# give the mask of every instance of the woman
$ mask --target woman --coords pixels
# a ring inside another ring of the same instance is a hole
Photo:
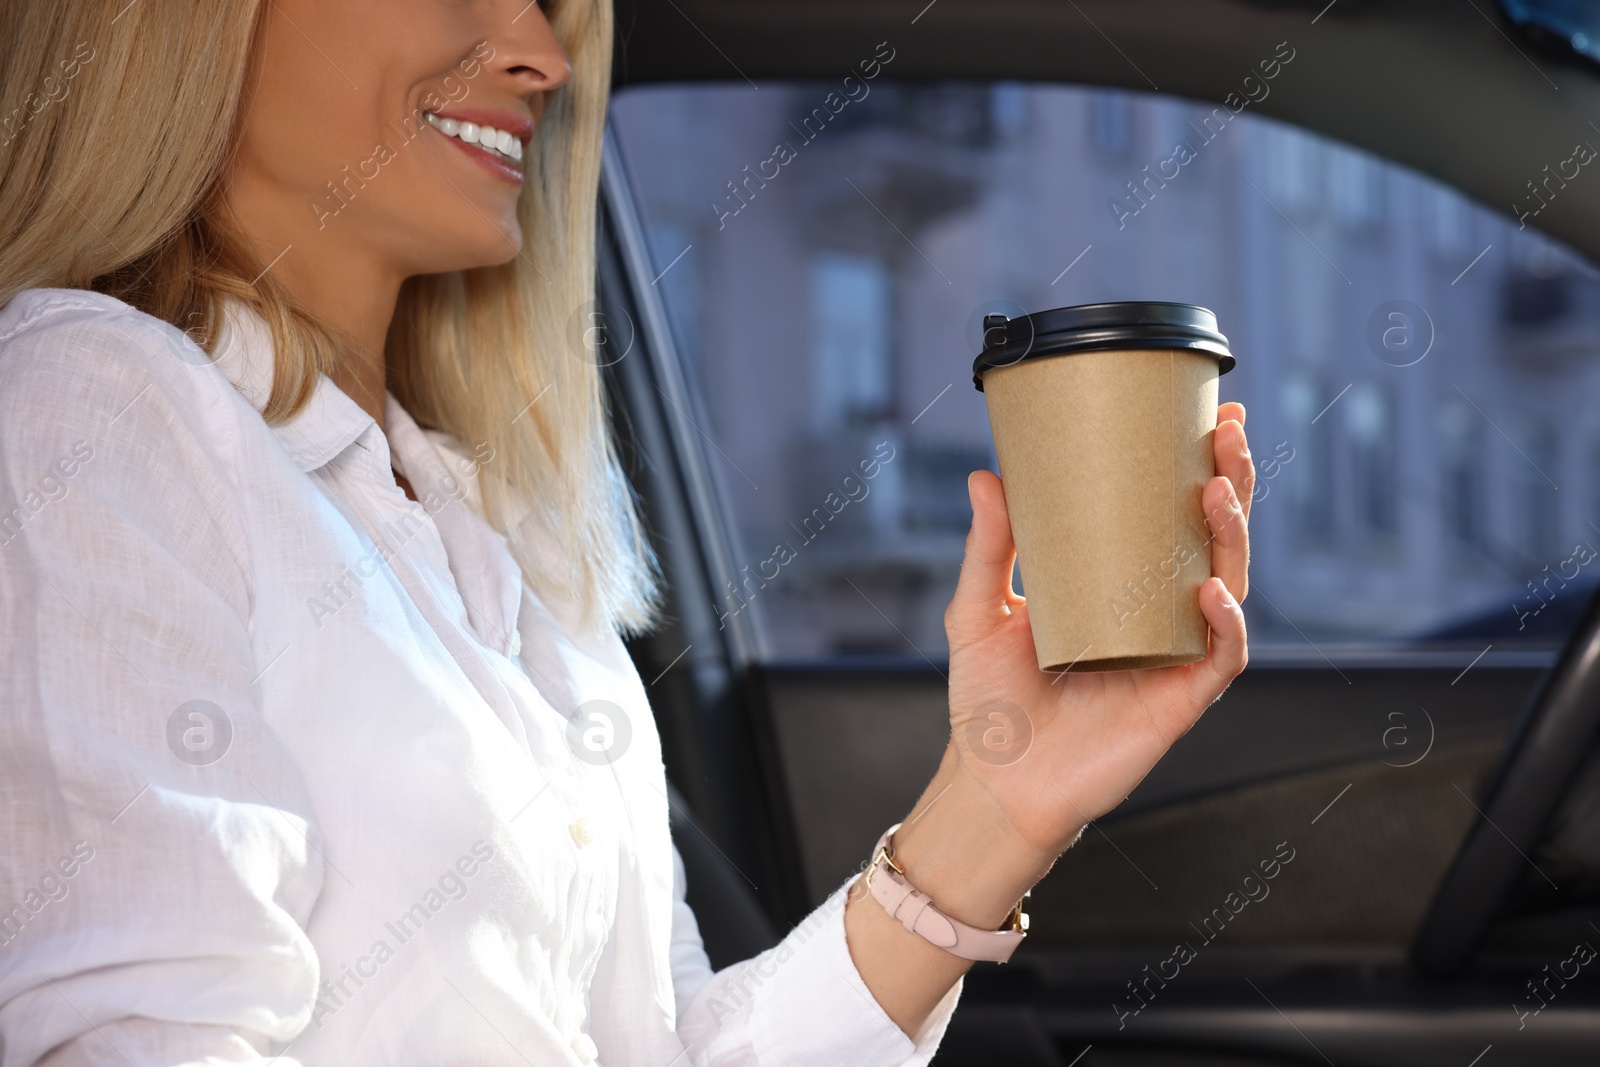
[[[278,0],[22,1],[0,12],[0,509],[0,750],[6,845],[0,877],[0,1066],[201,1063],[925,1064],[937,1046],[972,959],[1009,955],[1016,903],[1092,819],[1116,805],[1245,666],[1246,523],[1253,472],[1238,405],[1222,405],[1215,441],[1218,476],[1204,487],[1215,572],[1198,594],[1213,635],[1205,662],[1162,670],[1059,678],[1037,670],[999,478],[979,471],[969,481],[974,520],[949,612],[951,746],[929,788],[864,876],[852,878],[772,952],[711,974],[669,838],[661,754],[642,685],[617,635],[652,623],[656,575],[609,441],[596,371],[571,330],[592,296],[594,203],[613,26],[606,0]],[[997,700],[1030,717],[1036,741],[1025,758],[999,767],[963,749],[964,724]],[[581,737],[599,707],[631,741],[599,753]]]

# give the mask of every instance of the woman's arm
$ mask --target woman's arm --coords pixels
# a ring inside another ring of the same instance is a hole
[[[190,384],[213,370],[189,366],[127,331],[60,309],[0,345],[0,512],[13,519],[0,542],[0,805],[5,815],[0,907],[7,921],[0,947],[0,1042],[7,1064],[263,1062],[262,1043],[290,1038],[307,1023],[316,996],[317,960],[303,928],[323,882],[317,830],[294,763],[259,715],[251,637],[249,564],[235,509],[238,494],[207,422],[223,408]]]
[[[951,740],[936,775],[893,839],[895,857],[909,881],[949,916],[981,929],[997,929],[1020,897],[1040,879],[1089,822],[1116,807],[1243,669],[1247,660],[1245,621],[1240,604],[1247,593],[1248,515],[1255,474],[1243,428],[1243,405],[1221,404],[1214,441],[1217,476],[1204,487],[1202,503],[1213,538],[1211,578],[1200,588],[1200,605],[1211,629],[1209,656],[1199,663],[1152,670],[1059,676],[1038,670],[1025,601],[1010,584],[1015,554],[1001,481],[988,471],[968,480],[974,514],[957,591],[945,616],[949,639]],[[850,954],[873,996],[905,1033],[915,1034],[970,963],[909,932],[866,894],[861,880],[852,887],[845,917]],[[963,743],[966,725],[987,705],[1004,701],[1031,724],[1032,743],[1021,758],[1004,766],[973,758]]]
[[[678,1008],[678,1034],[687,1052],[686,1067],[838,1067],[855,1063],[875,1067],[924,1067],[933,1058],[960,993],[959,982],[951,987],[917,1031],[908,1035],[884,1011],[858,972],[846,943],[844,913],[850,883],[845,881],[773,948],[713,973],[703,952],[695,918],[683,900],[683,881],[676,879],[671,958]]]

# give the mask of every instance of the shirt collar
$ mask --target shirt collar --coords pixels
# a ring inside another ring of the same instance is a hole
[[[391,464],[404,474],[433,520],[445,551],[445,558],[472,625],[487,642],[509,656],[521,650],[518,623],[523,578],[505,537],[482,520],[476,460],[451,434],[422,430],[387,389],[384,428],[324,375],[320,375],[310,401],[294,418],[271,428],[285,450],[307,474],[329,462],[366,434],[369,448],[378,453],[378,469],[390,490],[395,488],[385,468]],[[255,310],[231,295],[224,297],[224,320],[213,362],[258,411],[264,407],[271,387],[275,359],[270,327]]]
[[[484,641],[510,657],[520,652],[521,639],[517,633],[523,577],[505,536],[482,519],[482,502],[478,480],[479,459],[447,432],[421,429],[391,393],[385,393],[385,433],[394,467],[409,480],[421,506],[431,515],[446,551],[447,561],[470,622]]]
[[[309,402],[290,420],[271,427],[281,445],[303,471],[309,472],[324,465],[352,444],[368,426],[376,426],[372,417],[325,376],[320,374]],[[256,311],[235,296],[223,296],[223,319],[213,362],[258,411],[263,409],[270,393],[274,369],[274,350],[270,326]]]

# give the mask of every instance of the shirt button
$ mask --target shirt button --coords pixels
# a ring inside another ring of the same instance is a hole
[[[593,834],[587,819],[581,817],[570,825],[569,831],[574,841],[580,848],[593,841]]]
[[[513,657],[519,655],[522,647],[522,640],[520,630],[513,630],[510,643],[510,653]]]
[[[571,1046],[579,1057],[585,1063],[593,1062],[598,1057],[598,1049],[592,1039],[586,1034],[580,1034],[571,1042]]]

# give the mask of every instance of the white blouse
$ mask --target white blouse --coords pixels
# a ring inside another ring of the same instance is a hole
[[[0,1067],[227,1063],[333,1065],[925,1065],[961,993],[957,982],[913,1042],[881,1011],[848,955],[841,886],[776,948],[712,975],[684,892],[682,864],[671,842],[660,745],[643,684],[615,632],[578,632],[571,605],[535,598],[499,534],[482,519],[476,466],[494,461],[443,433],[421,430],[390,394],[383,429],[325,377],[300,416],[272,428],[260,416],[273,364],[270,331],[256,313],[231,300],[215,364],[176,328],[103,294],[51,288],[23,290],[0,316]],[[396,486],[390,463],[408,478],[420,503]]]

